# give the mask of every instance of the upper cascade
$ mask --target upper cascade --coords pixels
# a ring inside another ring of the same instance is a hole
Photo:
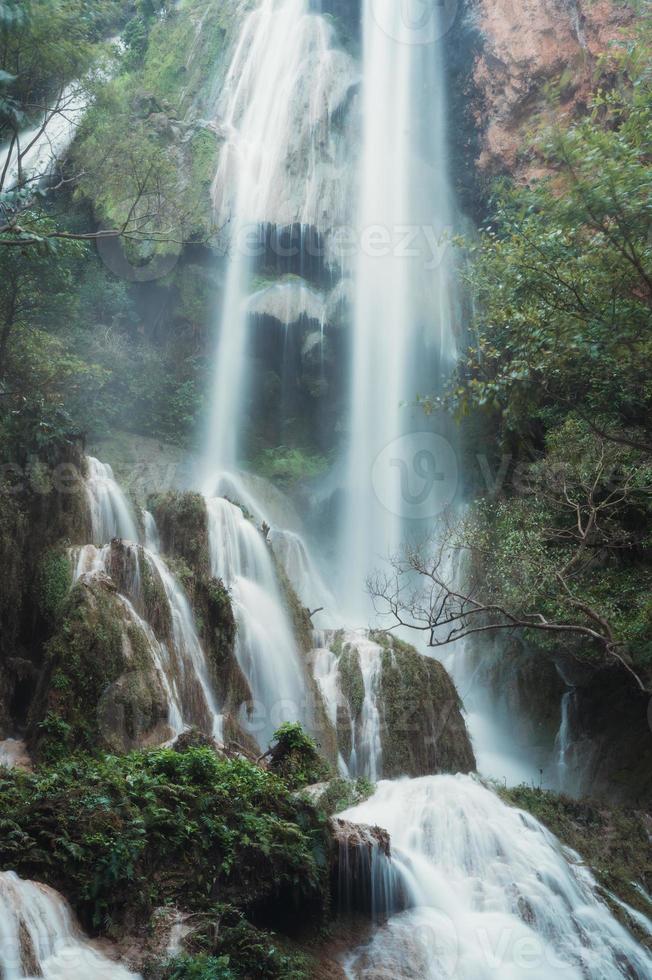
[[[257,266],[271,265],[273,270],[323,276],[324,270],[338,264],[337,248],[330,243],[329,232],[344,225],[351,206],[351,169],[341,119],[335,123],[359,77],[352,58],[334,45],[334,31],[325,18],[312,12],[309,0],[264,0],[247,16],[233,52],[216,115],[226,138],[212,189],[217,225],[224,229],[229,241],[228,266],[221,314],[221,328],[217,351],[211,414],[209,418],[205,455],[205,490],[210,493],[215,474],[237,463],[242,455],[241,437],[250,382],[247,344],[251,297],[256,291],[253,274]]]
[[[234,225],[237,231],[244,224],[302,225],[325,229],[334,226],[347,215],[347,171],[331,122],[357,80],[357,70],[351,57],[334,46],[333,29],[323,17],[311,12],[309,0],[264,0],[246,17],[235,48],[218,107],[217,119],[226,136],[212,192],[219,226]]]
[[[86,459],[87,474],[85,484],[90,513],[93,544],[100,547],[117,537],[135,542],[139,541],[140,536],[130,507],[123,492],[115,480],[112,468],[89,455]]]
[[[38,976],[48,980],[87,980],[91,977],[101,980],[141,980],[140,975],[133,973],[102,955],[91,946],[82,933],[64,899],[54,890],[44,885],[20,879],[14,872],[0,872],[0,974],[4,980],[29,980]]]

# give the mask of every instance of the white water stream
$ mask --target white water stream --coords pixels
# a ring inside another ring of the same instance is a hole
[[[430,517],[440,495],[448,494],[455,476],[450,447],[428,437],[429,423],[422,410],[411,408],[419,392],[431,392],[453,367],[457,355],[453,329],[454,284],[446,238],[452,228],[454,208],[448,177],[444,80],[441,51],[435,48],[441,5],[385,0],[363,0],[363,35],[362,154],[358,211],[361,244],[355,270],[355,301],[351,379],[351,431],[346,488],[347,499],[341,548],[346,601],[360,594],[365,578],[384,557],[397,551],[415,518]]]
[[[289,614],[280,590],[271,552],[261,533],[237,505],[224,498],[209,498],[207,502],[212,573],[230,589],[237,625],[235,653],[251,692],[252,701],[241,721],[261,747],[266,748],[275,730],[285,721],[301,721],[310,726],[311,721],[304,667],[301,661]]]
[[[610,980],[652,977],[652,955],[637,944],[597,897],[594,879],[577,854],[562,848],[555,838],[527,813],[504,805],[493,792],[471,776],[433,776],[420,779],[380,783],[372,799],[342,815],[346,819],[385,827],[392,836],[393,857],[412,908],[389,919],[366,946],[352,953],[347,963],[348,977],[359,979],[383,976],[467,980]]]
[[[217,118],[227,137],[212,190],[218,225],[228,230],[229,260],[221,316],[221,325],[206,454],[206,491],[213,494],[215,473],[236,463],[240,453],[243,416],[248,390],[247,355],[247,328],[250,297],[256,290],[252,282],[254,259],[261,256],[260,229],[267,225],[279,230],[293,227],[323,230],[334,225],[344,209],[346,168],[338,166],[330,121],[351,85],[351,59],[332,45],[332,30],[324,18],[310,12],[310,0],[263,0],[247,15],[234,51],[217,110]]]
[[[161,682],[168,706],[168,722],[171,735],[176,736],[192,725],[198,726],[221,743],[223,739],[223,718],[212,689],[207,662],[197,631],[190,603],[183,589],[158,552],[160,543],[158,531],[153,515],[147,511],[142,512],[146,547],[137,545],[140,536],[131,506],[114,478],[111,467],[92,457],[87,457],[86,489],[94,543],[72,550],[73,583],[83,576],[111,575],[112,547],[110,543],[115,538],[123,539],[124,554],[123,583],[124,594],[119,596],[128,621],[138,626],[146,638],[152,662]],[[149,574],[162,588],[167,602],[173,634],[168,642],[157,637],[145,617],[142,562],[147,563]]]
[[[52,889],[44,885],[22,880],[12,872],[1,872],[0,877],[0,975],[3,980],[34,980],[39,977],[49,980],[121,980],[140,980],[140,976],[111,961],[94,949],[83,934],[64,899]]]
[[[93,457],[86,457],[87,473],[85,484],[91,519],[93,544],[100,546],[106,544],[114,538],[120,538],[137,543],[140,536],[130,507],[122,491],[115,480],[112,468]]]

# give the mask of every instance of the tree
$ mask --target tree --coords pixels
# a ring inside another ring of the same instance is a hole
[[[520,631],[552,641],[552,650],[562,649],[583,660],[598,664],[616,661],[630,673],[643,691],[652,683],[652,611],[649,600],[650,570],[636,565],[641,524],[649,526],[652,491],[652,458],[642,463],[634,449],[618,446],[592,433],[583,422],[571,419],[548,440],[547,453],[521,473],[521,496],[509,500],[477,505],[461,517],[448,517],[432,539],[406,548],[391,560],[391,571],[374,575],[368,585],[379,614],[390,618],[390,628],[403,625],[426,633],[431,647],[444,646],[476,634]]]
[[[649,19],[644,19],[640,38],[609,53],[600,67],[610,86],[596,88],[585,116],[536,131],[532,149],[541,159],[549,176],[524,187],[499,185],[491,216],[471,250],[470,282],[477,299],[472,341],[451,398],[461,412],[483,407],[499,411],[505,431],[536,443],[541,430],[572,410],[580,414],[597,435],[648,451],[652,448],[652,436],[648,431],[652,398],[652,385],[647,367],[652,356],[652,204],[652,79],[650,71]]]

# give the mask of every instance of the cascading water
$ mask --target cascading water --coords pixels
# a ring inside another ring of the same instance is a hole
[[[351,83],[350,58],[332,45],[332,29],[324,18],[310,12],[310,0],[264,0],[247,16],[234,51],[218,108],[218,119],[227,137],[212,190],[218,226],[228,228],[230,252],[223,302],[213,398],[206,453],[206,490],[213,494],[216,473],[238,461],[248,383],[246,366],[248,306],[256,257],[260,258],[265,228],[271,229],[271,238],[278,243],[283,232],[299,229],[299,250],[303,249],[303,230],[312,229],[318,237],[325,228],[324,215],[332,227],[344,210],[345,167],[338,163],[338,151],[331,134],[330,119],[344,99]]]
[[[217,742],[223,743],[223,720],[212,690],[205,656],[198,637],[190,604],[183,590],[159,555],[146,550],[145,557],[157,571],[164,588],[172,618],[173,646],[178,664],[179,678],[177,683],[182,690],[182,701],[187,707],[185,715],[203,728],[209,728]]]
[[[382,976],[469,980],[532,978],[536,980],[583,980],[652,977],[652,955],[637,944],[598,898],[594,879],[575,853],[562,849],[557,840],[527,813],[506,806],[473,776],[434,776],[396,782],[382,782],[371,799],[342,815],[345,819],[388,829],[392,842],[392,861],[397,865],[411,909],[389,919],[367,946],[353,952],[346,965],[347,975],[357,980]]]
[[[114,538],[121,538],[138,543],[140,535],[125,496],[115,480],[111,467],[92,457],[86,457],[87,473],[85,485],[91,520],[93,544],[97,546],[104,545]]]
[[[136,625],[145,637],[151,659],[163,686],[168,706],[168,722],[172,735],[177,735],[191,725],[195,725],[223,742],[223,720],[210,684],[205,656],[197,633],[188,599],[160,555],[140,546],[123,544],[121,548],[118,601],[123,605],[128,623]],[[149,574],[162,587],[168,606],[172,631],[169,640],[157,637],[153,628],[145,618],[146,606],[143,588],[143,563],[147,564]],[[114,577],[115,554],[111,544],[99,549],[92,545],[72,550],[73,582],[83,577],[103,574]],[[150,525],[150,536],[154,533],[155,526]]]
[[[101,980],[141,980],[140,976],[111,961],[92,948],[76,923],[69,907],[59,894],[45,885],[23,880],[12,872],[1,872],[0,877],[0,976],[5,980],[20,980],[41,977],[47,980],[87,980],[91,977]]]
[[[380,559],[397,551],[407,535],[407,518],[432,516],[420,506],[423,487],[427,486],[426,497],[441,484],[441,494],[447,494],[453,474],[446,471],[449,449],[424,437],[429,423],[421,409],[410,409],[420,392],[431,392],[439,379],[448,375],[455,361],[451,264],[445,238],[453,223],[453,197],[447,179],[445,97],[441,55],[432,47],[438,36],[438,7],[424,13],[424,4],[398,3],[394,0],[363,0],[363,140],[358,217],[360,246],[357,260],[351,381],[351,431],[342,544],[342,569],[347,598],[363,595],[365,579]],[[367,613],[365,605],[358,600],[358,608]]]
[[[325,583],[302,537],[295,532],[273,528],[269,533],[268,539],[276,557],[281,563],[292,586],[303,603],[318,614],[312,617],[314,624],[318,627],[335,625],[337,621],[336,603],[331,591]]]
[[[350,734],[351,749],[347,758],[339,757],[339,770],[351,778],[365,777],[371,780],[377,780],[382,772],[382,753],[380,699],[380,680],[383,649],[364,634],[351,631],[316,631],[315,636],[316,648],[313,652],[313,674],[319,690],[329,719],[336,731],[344,715]],[[359,671],[362,679],[362,699],[356,711],[347,701],[343,693],[341,658],[346,659],[348,670]]]
[[[304,668],[301,662],[288,612],[281,594],[271,554],[261,532],[244,515],[240,507],[223,498],[211,498],[207,502],[212,573],[230,588],[237,625],[235,652],[240,667],[248,683],[252,698],[247,717],[242,718],[243,724],[261,746],[266,746],[277,727],[285,721],[301,721],[310,726],[311,712],[308,703]]]
[[[212,690],[206,658],[199,639],[189,601],[182,588],[158,552],[160,543],[158,531],[153,515],[145,510],[142,514],[146,547],[137,544],[140,536],[132,510],[124,494],[114,478],[111,467],[92,457],[86,457],[87,474],[85,484],[94,544],[71,549],[74,583],[84,576],[106,575],[119,578],[118,600],[123,606],[126,622],[136,626],[145,637],[151,660],[160,681],[168,707],[169,734],[174,737],[192,725],[196,725],[219,741],[223,742],[223,719]],[[165,596],[171,624],[171,637],[159,637],[147,620],[143,581],[143,564],[151,580],[159,584]],[[117,538],[124,539],[115,552],[112,542]]]

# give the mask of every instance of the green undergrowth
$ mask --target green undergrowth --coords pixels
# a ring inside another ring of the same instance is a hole
[[[280,777],[244,760],[222,760],[209,748],[190,748],[184,752],[162,749],[96,759],[81,755],[32,773],[0,771],[0,867],[55,887],[67,897],[87,928],[105,932],[146,922],[154,909],[170,903],[193,913],[209,913],[219,901],[231,904],[260,927],[274,928],[298,918],[302,923],[321,923],[328,901],[326,817],[294,793]]]
[[[285,780],[291,788],[298,789],[328,778],[331,774],[329,765],[320,757],[316,743],[305,731],[299,723],[285,723],[274,734],[274,744],[270,751],[270,768]]]
[[[197,927],[187,943],[187,953],[178,957],[168,965],[161,980],[226,980],[257,977],[261,980],[308,980],[314,975],[308,958],[296,950],[288,940],[278,934],[256,928],[233,906],[219,905],[208,914],[199,917]]]

